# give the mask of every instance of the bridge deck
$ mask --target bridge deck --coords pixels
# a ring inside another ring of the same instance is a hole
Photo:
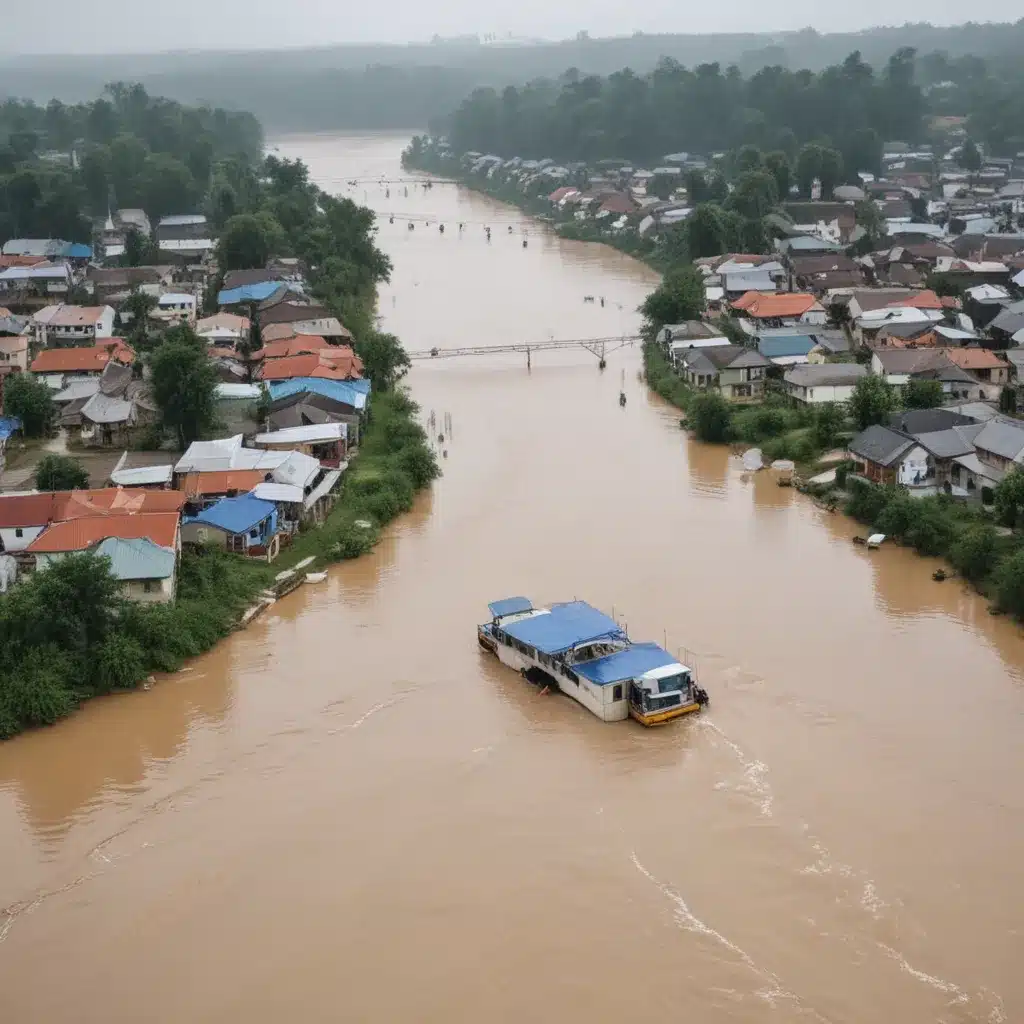
[[[489,346],[476,346],[410,351],[409,356],[412,360],[507,353],[530,353],[547,350],[583,348],[599,356],[633,344],[640,340],[639,336],[618,336],[614,337],[589,339],[562,339]]]

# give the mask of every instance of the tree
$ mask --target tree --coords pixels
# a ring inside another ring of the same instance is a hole
[[[410,362],[408,355],[395,335],[376,331],[370,331],[363,335],[354,345],[355,350],[363,361],[365,375],[370,379],[375,391],[391,391],[409,370]]]
[[[217,252],[218,263],[221,271],[264,268],[273,254],[271,250],[272,240],[266,218],[250,214],[242,214],[231,217],[227,222],[218,243]]]
[[[707,179],[703,171],[696,169],[691,169],[686,174],[684,182],[688,195],[690,205],[694,206],[707,201],[710,197]]]
[[[998,537],[995,530],[988,524],[975,524],[964,529],[950,548],[949,557],[952,564],[965,578],[978,583],[989,575],[995,563]]]
[[[57,411],[52,398],[52,390],[40,379],[28,373],[19,373],[9,376],[5,382],[3,396],[5,414],[20,419],[25,437],[40,437],[48,435],[52,429],[56,418]]]
[[[677,324],[689,320],[699,320],[705,308],[705,296],[703,278],[694,266],[685,266],[669,271],[657,289],[647,296],[640,309],[644,319],[643,334],[651,340],[665,324]]]
[[[981,169],[982,163],[982,158],[977,146],[971,138],[967,137],[962,144],[957,155],[957,163],[973,177]]]
[[[697,395],[692,402],[689,409],[689,421],[692,425],[696,436],[700,440],[713,443],[721,443],[729,439],[731,428],[731,409],[725,398],[717,392],[711,391]]]
[[[125,251],[123,259],[124,265],[128,267],[139,267],[153,264],[158,258],[158,246],[152,239],[145,236],[135,227],[131,227],[127,233],[125,240]]]
[[[822,147],[813,143],[808,143],[801,148],[796,165],[796,180],[801,195],[810,198],[815,180],[819,178],[822,172]]]
[[[780,150],[776,150],[767,154],[765,158],[765,168],[775,179],[777,194],[780,201],[784,201],[788,198],[792,181],[792,169],[786,153]]]
[[[822,148],[819,170],[819,174],[821,185],[821,199],[830,199],[835,187],[841,183],[843,178],[843,161],[842,154],[834,148]]]
[[[736,172],[741,175],[750,172],[760,170],[764,162],[761,152],[756,146],[750,145],[744,145],[737,152],[735,156],[734,164]]]
[[[1015,387],[1008,385],[1001,389],[999,400],[999,405],[1000,411],[1006,414],[1013,415],[1017,412],[1017,392]]]
[[[849,403],[852,416],[858,429],[863,430],[874,424],[882,423],[895,406],[895,396],[893,390],[881,377],[870,375],[859,380],[855,387]]]
[[[720,254],[726,251],[726,244],[721,209],[716,203],[700,203],[683,223],[682,228],[686,235],[688,255],[692,260]]]
[[[919,380],[911,379],[904,390],[903,397],[904,404],[907,408],[916,409],[934,408],[943,404],[944,394],[941,383],[936,380]]]
[[[770,212],[778,204],[779,196],[774,176],[765,170],[755,170],[742,174],[737,180],[727,202],[729,208],[735,211],[748,220],[760,220]]]
[[[999,563],[994,574],[996,601],[999,608],[1020,618],[1024,615],[1024,550],[1017,550],[1014,554]]]
[[[141,340],[144,344],[148,337],[148,326],[150,313],[158,304],[156,299],[152,296],[135,289],[129,295],[120,306],[117,313],[119,324],[122,329],[129,328],[133,341]]]
[[[866,232],[867,243],[873,247],[877,241],[883,238],[886,232],[885,223],[882,212],[875,202],[869,199],[864,199],[855,203],[855,211],[856,223]]]
[[[1010,471],[996,487],[994,493],[994,505],[997,518],[1005,526],[1016,528],[1024,527],[1024,470],[1015,469]]]
[[[191,442],[200,438],[215,422],[215,399],[218,374],[207,353],[206,343],[186,325],[169,330],[163,342],[150,358],[152,393],[161,414],[162,425],[175,433],[178,446],[184,450]]]
[[[841,405],[833,402],[827,402],[819,405],[814,409],[813,436],[816,443],[820,448],[825,449],[831,448],[835,442],[838,435],[845,425],[846,415]]]
[[[148,157],[137,178],[138,191],[142,205],[154,222],[165,215],[190,212],[197,201],[198,191],[193,175],[184,161],[163,153],[155,153]]]
[[[88,473],[79,461],[71,457],[53,453],[49,453],[42,458],[37,466],[35,475],[36,487],[41,491],[61,491],[88,488],[89,483]]]

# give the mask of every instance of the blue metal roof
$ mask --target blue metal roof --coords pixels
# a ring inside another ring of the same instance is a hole
[[[490,603],[488,607],[493,617],[496,618],[512,614],[531,611],[533,607],[531,601],[524,597],[512,597]]]
[[[93,251],[90,246],[80,243],[69,243],[60,254],[67,258],[76,259],[92,259]]]
[[[552,605],[549,614],[542,614],[501,627],[508,635],[549,655],[560,653],[580,643],[608,637],[625,637],[624,633],[615,621],[582,600]]]
[[[592,661],[574,664],[573,669],[581,676],[598,685],[605,685],[639,677],[651,670],[676,663],[677,659],[655,643],[637,643],[622,651]]]
[[[816,339],[810,335],[793,333],[789,335],[782,335],[760,336],[758,343],[758,349],[762,355],[769,359],[807,355],[816,344]]]
[[[111,562],[111,571],[116,578],[122,580],[145,580],[170,578],[174,573],[176,561],[175,551],[155,544],[147,538],[130,539],[126,538],[110,537],[102,541],[94,551],[97,555],[109,558]]]
[[[196,522],[211,525],[232,534],[245,533],[276,513],[276,505],[272,502],[256,498],[250,495],[243,495],[238,497],[224,498],[204,510],[197,516],[187,518],[186,522]]]
[[[269,384],[269,389],[272,400],[278,399],[305,392],[318,394],[338,402],[349,405],[358,410],[366,407],[369,381],[335,381],[317,378],[293,378],[293,379]]]
[[[268,298],[284,284],[280,281],[266,281],[254,284],[242,286],[234,289],[221,291],[218,295],[218,305],[226,306],[252,302],[261,302]]]

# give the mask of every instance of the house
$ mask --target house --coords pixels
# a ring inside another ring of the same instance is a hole
[[[25,551],[28,547],[58,515],[61,504],[66,496],[48,492],[32,493],[0,495],[0,553],[17,554]]]
[[[935,325],[943,320],[943,313],[937,310],[900,306],[887,306],[866,312],[854,321],[855,336],[861,346],[871,347],[882,330],[896,326],[901,327],[907,325]]]
[[[208,441],[194,441],[174,466],[175,477],[180,481],[186,474],[198,472],[209,472],[232,469],[258,469],[268,473],[282,463],[287,456],[286,452],[260,450],[243,446],[243,436],[238,434],[231,437]]]
[[[302,522],[321,522],[329,509],[332,494],[343,472],[341,468],[324,470],[318,460],[294,450],[283,463],[269,475],[268,479],[254,487],[252,493],[255,497],[276,503],[279,512],[278,529],[284,533],[296,533]]]
[[[113,536],[102,541],[91,550],[96,555],[109,560],[111,573],[121,584],[121,596],[139,603],[169,603],[174,601],[176,594],[178,558],[176,549],[158,545],[146,537],[128,538]]]
[[[823,306],[813,295],[804,293],[767,294],[753,291],[747,293],[731,304],[739,315],[752,321],[759,326],[788,326],[798,323],[824,325],[826,321],[826,314]]]
[[[938,380],[942,386],[944,393],[956,398],[981,398],[978,380],[950,360],[945,349],[926,349],[878,349],[873,352],[870,366],[872,374],[883,377],[891,386],[903,387],[911,380]]]
[[[256,435],[252,442],[257,448],[272,451],[298,451],[316,458],[325,466],[337,468],[344,462],[347,452],[347,424],[340,422],[300,426]]]
[[[282,289],[283,282],[276,279],[258,281],[246,284],[241,284],[231,288],[225,288],[218,293],[218,305],[222,307],[229,306],[246,306],[270,300],[274,296]]]
[[[361,361],[348,346],[336,346],[316,352],[264,360],[256,372],[259,379],[269,382],[297,378],[320,378],[339,381],[358,379],[361,375],[363,366]]]
[[[704,348],[730,344],[729,339],[713,326],[702,321],[689,321],[681,324],[667,325],[658,332],[657,340],[668,352],[674,365],[678,365],[681,354],[691,348]]]
[[[266,424],[268,431],[278,431],[292,427],[335,422],[345,423],[348,429],[348,446],[350,450],[358,446],[362,416],[354,407],[323,395],[307,392],[299,392],[272,402]]]
[[[115,362],[125,365],[131,365],[135,357],[134,351],[120,339],[109,339],[89,347],[45,349],[33,361],[30,368],[33,373],[61,379],[66,375],[85,376],[99,376],[110,362]]]
[[[92,293],[98,301],[116,305],[128,298],[132,291],[137,289],[162,288],[171,285],[173,278],[173,266],[153,266],[105,268],[90,266],[86,272],[86,286],[92,288]]]
[[[0,368],[14,369],[24,371],[28,369],[28,360],[30,336],[16,329],[23,324],[17,318],[10,317],[0,319]]]
[[[727,345],[698,349],[689,349],[683,354],[681,362],[681,374],[691,386],[703,390],[716,390],[730,401],[744,401],[760,399],[764,393],[765,372],[771,364],[759,351],[738,345]]]
[[[282,400],[295,395],[318,395],[349,407],[352,411],[364,413],[369,403],[370,381],[363,379],[344,381],[336,381],[319,378],[297,378],[289,380],[269,383],[268,387],[274,407]]]
[[[173,466],[169,464],[148,466],[131,467],[127,466],[129,454],[126,450],[120,458],[110,474],[109,481],[112,486],[117,487],[139,489],[153,489],[162,490],[170,488],[173,476]]]
[[[727,269],[720,270],[718,274],[725,292],[726,297],[731,300],[739,297],[750,291],[757,291],[766,294],[776,292],[778,288],[777,279],[767,265],[762,267],[744,266],[734,266]]]
[[[928,467],[926,451],[909,437],[876,423],[849,441],[848,454],[855,464],[855,472],[868,481],[882,485],[897,484],[918,486],[927,479]]]
[[[115,312],[114,308],[108,305],[91,307],[68,305],[60,305],[46,324],[45,333],[47,341],[52,346],[71,346],[92,345],[103,339],[110,339],[113,335]]]
[[[773,364],[779,366],[787,366],[809,362],[809,355],[818,342],[813,335],[792,327],[770,329],[759,329],[755,337],[757,350]]]
[[[971,318],[976,327],[983,328],[990,324],[1003,309],[1009,306],[1012,300],[1006,288],[999,285],[983,284],[964,290],[964,310]]]
[[[268,471],[255,469],[228,469],[185,474],[179,484],[180,490],[184,493],[189,506],[198,511],[226,497],[234,497],[248,493],[267,479]]]
[[[143,209],[119,209],[114,213],[113,220],[116,227],[125,233],[129,232],[133,229],[139,232],[143,237],[148,238],[152,236],[152,226],[148,216]]]
[[[1001,415],[996,415],[985,421],[980,432],[974,437],[974,454],[958,457],[955,461],[959,469],[954,478],[958,486],[969,492],[983,493],[983,489],[993,490],[1007,473],[1024,465],[1024,423]]]
[[[796,366],[786,372],[783,378],[787,394],[796,402],[810,405],[831,402],[847,402],[852,396],[857,382],[869,374],[865,366],[849,363],[822,364]]]
[[[1010,382],[1010,364],[989,349],[971,348],[950,348],[945,350],[946,357],[956,365],[970,374],[982,385],[983,400],[997,400],[1003,387]]]
[[[0,299],[6,306],[30,309],[61,302],[71,289],[74,279],[72,266],[68,263],[55,264],[47,262],[29,266],[15,266],[0,271]]]
[[[195,295],[184,293],[171,293],[162,294],[150,314],[152,318],[171,325],[185,323],[194,324],[196,320],[197,299]]]
[[[317,335],[296,335],[292,337],[276,341],[267,342],[262,349],[252,353],[251,358],[255,361],[282,359],[300,355],[319,355],[322,351],[326,352],[327,358],[333,358],[338,355],[343,355],[347,360],[353,351],[349,346],[336,346],[330,339]]]
[[[157,240],[162,245],[165,241],[206,239],[210,236],[206,216],[199,214],[186,214],[166,216],[160,219],[157,224],[156,233]]]
[[[246,317],[229,313],[220,313],[198,320],[195,326],[196,333],[205,339],[211,347],[222,348],[233,350],[243,339],[248,339],[250,330],[250,320]]]
[[[232,270],[225,273],[222,286],[224,292],[230,292],[240,288],[260,284],[273,284],[275,289],[286,281],[284,277],[278,270],[263,268],[261,269]],[[272,288],[263,298],[272,293]]]
[[[85,446],[106,447],[126,447],[135,442],[140,431],[158,420],[158,408],[146,383],[135,377],[131,368],[115,361],[107,364],[98,378],[96,391],[83,402],[79,410],[79,438]],[[70,409],[65,409],[61,424],[66,428],[74,426],[69,420]]]
[[[1021,340],[1024,340],[1024,307],[1024,299],[1010,304],[1003,308],[991,321],[988,325],[988,331],[991,337],[998,342],[1008,345],[1011,341],[1019,343],[1016,335],[1021,334]]]
[[[261,328],[284,324],[290,325],[295,334],[311,334],[351,340],[353,334],[322,306],[288,300],[260,310],[260,322]]]
[[[224,498],[195,515],[186,517],[182,526],[182,541],[189,544],[217,546],[236,553],[272,562],[280,551],[280,538],[277,532],[277,506],[273,503],[247,494],[241,496]]]

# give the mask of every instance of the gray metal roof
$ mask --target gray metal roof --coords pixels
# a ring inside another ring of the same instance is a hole
[[[947,408],[934,408],[930,409],[910,409],[891,414],[888,423],[890,429],[910,435],[946,430],[956,426],[969,425],[977,421],[968,416]]]
[[[784,378],[786,382],[799,387],[807,387],[855,384],[869,373],[865,366],[853,363],[824,364],[810,364],[797,366],[785,373]]]
[[[881,425],[872,425],[849,442],[848,451],[880,466],[889,466],[914,445],[914,441]]]
[[[94,423],[112,424],[117,423],[132,423],[136,419],[134,402],[98,393],[91,397],[82,408],[81,413],[83,417]]]
[[[958,426],[936,431],[914,434],[915,440],[936,458],[949,458],[966,455],[975,452],[974,439],[984,428],[982,424],[973,424],[966,426]]]
[[[987,422],[975,439],[976,447],[1010,460],[1016,461],[1024,455],[1024,422],[1015,421],[1002,416],[997,416]]]

